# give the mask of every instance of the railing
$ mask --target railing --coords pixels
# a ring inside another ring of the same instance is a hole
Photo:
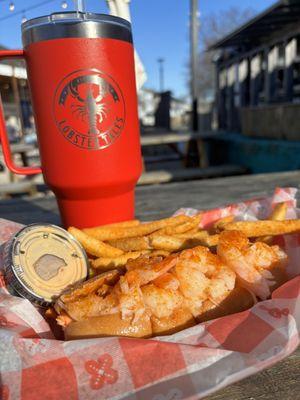
[[[300,104],[279,104],[277,105],[261,106],[245,108],[241,108],[241,117],[242,133],[247,136],[256,137],[271,138],[273,139],[300,140]]]

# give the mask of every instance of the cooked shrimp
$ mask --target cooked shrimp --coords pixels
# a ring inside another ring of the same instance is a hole
[[[148,284],[142,288],[143,299],[146,307],[150,312],[150,315],[154,315],[155,317],[160,318],[168,317],[177,309],[183,305],[183,298],[181,294],[176,290],[172,290],[164,289],[160,288],[153,284]]]
[[[272,269],[285,264],[287,260],[286,254],[277,246],[270,246],[261,242],[250,244],[249,240],[242,232],[236,231],[225,231],[220,234],[220,238],[217,252],[223,262],[233,269],[237,275],[242,286],[251,291],[256,295],[263,300],[267,299],[271,295],[270,287],[274,285],[275,281],[272,273]]]
[[[180,255],[176,254],[168,256],[164,259],[161,257],[152,258],[144,257],[143,256],[134,263],[133,261],[126,266],[128,271],[125,275],[125,278],[129,281],[134,281],[141,286],[142,286],[154,280],[167,272],[177,264]]]
[[[208,287],[206,291],[208,300],[215,304],[215,305],[221,303],[228,294],[233,290],[235,286],[236,276],[234,272],[228,267],[224,265],[219,268],[214,275],[210,281]]]
[[[220,261],[219,257],[211,253],[209,249],[205,247],[199,246],[189,251],[188,250],[180,257],[180,261],[173,270],[180,283],[179,288],[185,299],[187,306],[195,317],[199,316],[202,311],[203,301],[210,300],[215,304],[220,302],[228,295],[235,285],[235,273],[228,268]]]
[[[176,290],[178,289],[180,285],[179,281],[174,275],[174,274],[168,272],[155,279],[153,282],[157,287],[164,289]]]
[[[164,259],[161,257],[152,258],[144,257],[131,262],[127,266],[127,271],[124,276],[120,278],[119,285],[120,290],[119,297],[119,305],[122,318],[132,318],[135,322],[146,310],[145,303],[141,289],[141,287],[145,287],[148,283],[160,278],[176,265],[179,255],[171,255]]]
[[[144,266],[141,259],[126,267],[130,270],[125,274],[124,279],[128,284],[128,288],[133,287],[141,287],[142,298],[137,296],[131,306],[130,310],[126,307],[126,313],[121,311],[122,315],[130,315],[130,312],[141,315],[143,311],[146,311],[155,317],[160,318],[170,317],[177,309],[188,308],[195,316],[201,313],[202,300],[207,299],[210,283],[210,279],[216,272],[221,265],[218,257],[212,254],[207,248],[199,246],[197,248],[186,250],[168,257],[163,260],[155,262],[146,259]]]
[[[152,261],[145,257],[144,264],[141,258],[127,266],[128,270],[124,277],[120,277],[120,286],[121,290],[120,303],[121,314],[123,318],[131,317],[135,318],[143,313],[147,309],[154,313],[155,316],[161,315],[166,316],[177,308],[182,307],[187,307],[195,317],[200,314],[203,301],[210,299],[214,304],[223,300],[233,288],[235,284],[235,274],[220,261],[219,257],[211,253],[209,249],[205,247],[199,246],[168,257],[163,260]]]
[[[119,301],[119,310],[121,313],[122,319],[132,319],[132,321],[136,321],[145,311],[145,308],[140,287],[139,282],[135,280],[131,280],[130,272],[124,275],[126,276],[121,277],[118,285],[114,289],[114,291],[118,297]],[[127,274],[130,276],[128,278]]]

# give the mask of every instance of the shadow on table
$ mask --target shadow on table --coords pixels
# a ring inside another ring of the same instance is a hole
[[[33,223],[49,223],[59,225],[61,225],[61,222],[55,198],[51,197],[49,198],[25,199],[14,199],[4,200],[0,201],[0,217],[6,219],[26,225]]]

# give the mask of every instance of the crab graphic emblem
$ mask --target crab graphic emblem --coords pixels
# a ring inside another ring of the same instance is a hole
[[[120,135],[123,129],[125,121],[125,106],[121,90],[115,81],[107,75],[96,70],[77,71],[68,76],[60,82],[56,91],[54,102],[54,113],[57,126],[66,139],[75,145],[82,148],[90,150],[99,150],[110,146]]]

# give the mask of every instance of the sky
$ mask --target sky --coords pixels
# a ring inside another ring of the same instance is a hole
[[[159,76],[157,59],[161,57],[165,58],[165,89],[172,91],[175,96],[179,97],[187,95],[187,65],[189,58],[189,0],[131,0],[130,5],[135,46],[145,67],[148,78],[144,86],[155,90],[159,89]],[[41,0],[14,0],[15,6],[14,13],[8,10],[10,0],[0,0],[0,44],[12,48],[22,48],[20,27],[22,16],[14,14],[43,1]],[[200,20],[204,21],[210,13],[218,13],[231,7],[250,8],[259,12],[273,4],[275,0],[199,0]],[[61,10],[61,0],[53,0],[51,3],[24,13],[27,19],[56,12]],[[105,0],[86,0],[86,9],[92,12],[107,13],[108,9]],[[67,0],[68,6],[67,10],[73,9],[73,0]],[[1,21],[1,18],[10,14],[11,18]]]

